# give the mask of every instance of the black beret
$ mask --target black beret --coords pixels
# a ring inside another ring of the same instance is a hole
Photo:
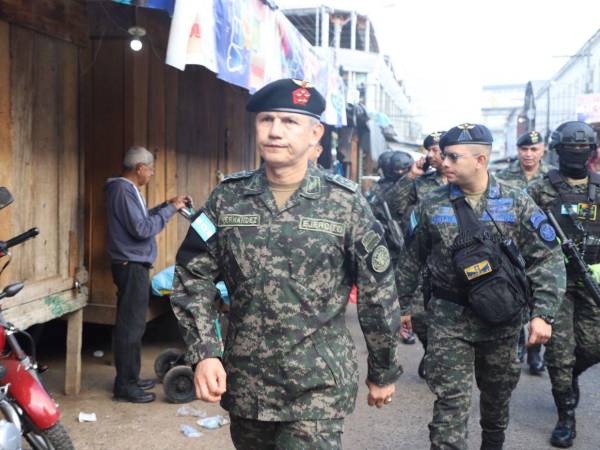
[[[246,106],[247,111],[254,112],[276,111],[289,112],[307,115],[320,119],[321,115],[325,109],[326,103],[325,99],[312,84],[306,81],[291,79],[280,79],[264,86],[253,95],[249,99]]]
[[[434,145],[439,145],[441,137],[445,134],[445,131],[438,131],[430,134],[426,137],[423,143],[423,148],[428,149]]]
[[[492,135],[488,128],[485,125],[465,123],[452,128],[442,136],[439,146],[442,150],[446,147],[461,144],[476,144],[491,145],[493,141]]]
[[[543,142],[542,136],[539,132],[535,131],[531,131],[526,133],[525,133],[520,136],[517,141],[517,146],[519,147],[524,146],[528,146],[538,144]]]

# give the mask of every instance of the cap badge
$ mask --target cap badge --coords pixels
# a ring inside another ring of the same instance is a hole
[[[533,132],[530,132],[530,137],[532,144],[537,144],[540,138],[539,133],[535,131],[531,131]]]
[[[306,106],[306,105],[310,99],[311,95],[311,94],[308,89],[304,87],[300,87],[292,92],[292,100],[294,104],[295,105]]]
[[[472,141],[472,137],[469,131],[470,130],[476,127],[475,126],[475,125],[467,123],[465,123],[458,126],[456,127],[462,130],[458,138],[458,142],[468,141]]]
[[[430,135],[435,143],[439,143],[442,133],[440,132],[434,132],[430,134]]]

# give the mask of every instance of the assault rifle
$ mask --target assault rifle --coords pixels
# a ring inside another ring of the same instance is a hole
[[[386,220],[389,233],[389,237],[390,243],[397,247],[398,249],[402,249],[404,246],[404,242],[403,235],[399,226],[397,222],[393,218],[390,211],[388,204],[385,200],[381,200]]]
[[[561,241],[563,252],[577,268],[583,278],[584,285],[590,295],[597,305],[600,306],[600,287],[594,278],[593,274],[581,255],[576,245],[573,240],[568,238],[558,223],[555,217],[551,211],[547,209],[546,213],[552,226],[554,227]]]

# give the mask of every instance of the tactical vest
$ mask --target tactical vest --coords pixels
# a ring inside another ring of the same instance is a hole
[[[530,299],[530,289],[525,270],[525,262],[513,241],[504,237],[491,216],[499,234],[494,233],[480,222],[473,211],[467,204],[463,196],[452,202],[459,227],[459,234],[451,247],[453,265],[463,291],[467,292],[466,303],[479,318],[491,325],[502,325],[512,323],[518,323]]]
[[[551,170],[547,175],[552,185],[559,194],[558,198],[549,206],[566,236],[577,243],[586,263],[593,264],[600,262],[600,203],[598,198],[600,182],[600,176],[594,172],[588,173],[588,195],[574,192],[558,170]],[[567,264],[567,272],[572,273],[572,268]]]

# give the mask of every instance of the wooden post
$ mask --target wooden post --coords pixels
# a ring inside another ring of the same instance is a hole
[[[82,337],[83,314],[83,310],[80,309],[68,315],[67,337],[66,356],[65,379],[65,395],[79,394],[81,387],[81,359]]]

